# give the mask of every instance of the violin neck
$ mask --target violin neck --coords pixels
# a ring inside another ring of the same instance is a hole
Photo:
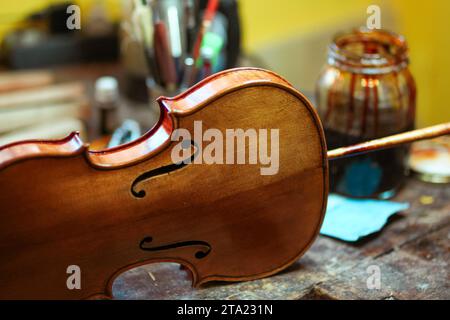
[[[327,155],[329,160],[333,160],[351,156],[358,155],[374,151],[398,146],[416,141],[428,139],[444,135],[450,134],[450,122],[446,123],[424,128],[406,132],[386,137],[365,142],[345,147],[343,147],[328,151]]]

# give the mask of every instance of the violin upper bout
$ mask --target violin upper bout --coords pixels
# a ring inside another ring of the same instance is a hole
[[[292,85],[286,80],[280,76],[270,71],[258,68],[236,68],[223,71],[215,74],[201,81],[184,92],[172,98],[164,97],[159,97],[157,101],[173,113],[179,116],[183,116],[194,113],[216,99],[230,92],[243,88],[252,86],[272,84],[273,85],[284,86],[292,88]]]

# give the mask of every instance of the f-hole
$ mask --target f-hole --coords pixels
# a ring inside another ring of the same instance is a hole
[[[199,152],[199,148],[196,145],[194,141],[190,140],[188,146],[183,146],[183,148],[189,147],[194,149],[194,150],[191,156],[180,163],[176,163],[161,167],[145,172],[140,175],[132,182],[131,187],[131,192],[134,197],[139,198],[144,198],[146,195],[146,191],[142,189],[140,190],[136,190],[137,185],[142,182],[149,179],[175,171],[181,169],[189,164],[193,163],[194,160],[197,156]],[[186,140],[181,143],[188,142],[188,140]]]
[[[196,259],[202,259],[206,257],[210,253],[211,249],[210,244],[204,241],[200,241],[194,240],[191,241],[177,242],[170,244],[152,247],[148,245],[154,240],[151,236],[147,236],[141,241],[139,245],[140,249],[146,251],[160,251],[178,248],[183,247],[194,246],[198,246],[203,248],[202,250],[198,250],[195,254]]]

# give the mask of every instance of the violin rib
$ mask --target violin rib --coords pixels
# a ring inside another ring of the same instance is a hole
[[[60,140],[30,140],[15,142],[2,146],[0,146],[0,170],[13,163],[22,160],[30,158],[45,157],[60,157],[76,155],[87,149],[81,140],[78,132],[73,132],[66,137]]]
[[[157,98],[157,101],[163,104],[173,113],[180,115],[187,115],[199,110],[204,106],[223,95],[230,92],[246,87],[260,85],[278,85],[292,87],[290,83],[279,75],[267,70],[256,68],[236,68],[220,72],[200,82],[184,92],[172,98],[164,97]]]

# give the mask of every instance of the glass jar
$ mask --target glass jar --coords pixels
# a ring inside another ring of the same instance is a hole
[[[352,32],[336,36],[329,47],[327,63],[320,75],[316,89],[316,104],[323,123],[329,150],[335,148],[406,131],[413,129],[415,120],[416,90],[415,82],[408,68],[409,61],[407,45],[403,37],[387,31],[381,30],[358,29]],[[393,196],[404,180],[407,167],[408,147],[400,147],[375,152],[365,155],[330,161],[330,191],[354,197],[364,197],[387,198]]]

